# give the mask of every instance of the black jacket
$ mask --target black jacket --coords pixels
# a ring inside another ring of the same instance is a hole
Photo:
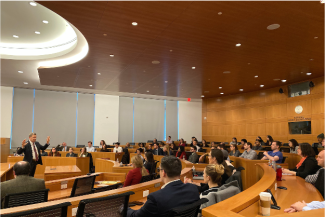
[[[307,157],[302,164],[298,169],[291,170],[296,172],[296,176],[299,176],[305,179],[308,175],[312,175],[316,173],[320,168],[320,166],[318,166],[317,159],[316,161],[315,157]]]
[[[152,150],[152,152],[154,155],[163,155],[163,150],[162,149],[158,147],[158,154],[157,154],[157,150],[155,149]]]
[[[32,148],[30,142],[28,141],[24,148],[19,148],[17,151],[18,154],[20,154],[24,153],[24,156],[23,161],[26,161],[30,163],[31,164],[33,159],[32,150]],[[36,140],[35,145],[37,147],[38,155],[38,159],[37,164],[41,164],[42,166],[42,160],[40,150],[46,150],[47,148],[50,144],[46,144],[43,146],[38,142]]]
[[[73,153],[70,155],[70,153],[68,153],[67,152],[66,157],[77,157],[77,154]]]
[[[167,217],[171,209],[184,206],[189,205],[199,200],[199,193],[196,186],[192,184],[185,184],[179,180],[170,183],[162,189],[152,193],[148,195],[146,203],[140,209],[135,211],[131,209],[128,210],[127,216],[136,217]]]

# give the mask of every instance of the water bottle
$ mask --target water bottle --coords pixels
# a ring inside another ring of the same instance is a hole
[[[183,160],[185,160],[185,155],[183,155]]]
[[[272,165],[271,160],[269,160],[268,165],[269,166],[271,166]]]

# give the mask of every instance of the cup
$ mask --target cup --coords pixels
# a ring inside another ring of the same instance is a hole
[[[271,198],[271,194],[267,192],[262,192],[259,194],[260,198],[260,214],[263,216],[270,216]]]

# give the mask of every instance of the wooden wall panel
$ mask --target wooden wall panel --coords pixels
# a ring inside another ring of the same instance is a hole
[[[311,89],[311,94],[308,95],[290,98],[288,96],[287,86],[280,86],[275,88],[230,96],[204,99],[203,107],[207,110],[202,112],[207,116],[206,122],[203,122],[203,139],[210,141],[217,141],[230,142],[233,136],[239,140],[244,138],[253,143],[257,136],[261,136],[265,141],[267,135],[271,135],[275,140],[279,140],[287,143],[289,139],[296,138],[298,142],[306,142],[311,143],[316,142],[316,136],[324,131],[324,77],[313,79],[315,87]],[[301,116],[312,119],[312,134],[308,135],[289,135],[288,120]],[[303,108],[302,114],[295,114],[295,107],[300,104]],[[284,94],[279,94],[279,88],[284,90]]]

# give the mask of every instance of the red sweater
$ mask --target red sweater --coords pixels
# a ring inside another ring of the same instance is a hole
[[[135,168],[131,170],[127,173],[126,179],[123,186],[124,187],[132,185],[139,184],[141,180],[142,176],[141,172],[141,168]],[[147,169],[148,175],[149,173]]]
[[[183,156],[185,156],[185,160],[187,160],[186,152],[185,151],[181,153],[177,152],[176,155],[176,157],[179,157],[179,159],[183,159]]]

